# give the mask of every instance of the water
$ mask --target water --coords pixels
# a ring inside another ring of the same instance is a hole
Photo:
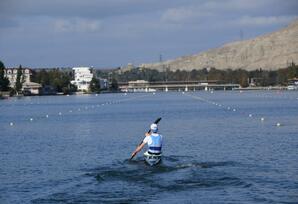
[[[298,92],[213,92],[203,92],[140,94],[113,94],[76,96],[30,97],[0,101],[0,203],[146,203],[298,203]],[[162,117],[159,128],[165,139],[163,152],[164,156],[162,163],[155,167],[150,167],[145,164],[140,153],[132,162],[128,159],[150,125],[157,117]],[[275,126],[279,122],[281,126]]]

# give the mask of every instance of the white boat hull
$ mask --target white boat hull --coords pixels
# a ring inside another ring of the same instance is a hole
[[[162,154],[154,155],[156,154],[150,154],[146,151],[144,154],[145,160],[148,165],[153,166],[158,164],[161,160]]]

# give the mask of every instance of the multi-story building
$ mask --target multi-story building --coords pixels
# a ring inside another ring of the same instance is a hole
[[[31,82],[32,70],[28,68],[22,68],[22,73],[20,81],[21,81],[22,85],[22,91],[24,95],[36,95],[40,94],[41,86],[41,85],[37,83]],[[17,77],[18,68],[7,68],[4,73],[5,77],[7,77],[8,78],[10,83],[9,85],[11,88],[15,88],[16,81]]]
[[[9,86],[13,88],[14,87],[15,87],[16,80],[17,78],[17,74],[18,68],[6,68],[4,73],[5,77],[7,77],[9,80],[10,84]],[[29,68],[22,68],[22,72],[21,81],[23,83],[29,83],[31,78],[32,72]]]
[[[93,77],[93,74],[90,67],[75,67],[73,68],[74,76],[74,80],[71,81],[71,83],[77,86],[78,90],[84,91],[88,91],[90,86],[90,83]]]

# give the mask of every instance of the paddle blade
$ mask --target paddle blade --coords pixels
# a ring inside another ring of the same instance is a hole
[[[159,122],[162,118],[161,117],[157,119],[156,120],[154,123],[154,124],[158,124]]]
[[[132,160],[136,154],[136,153],[132,155],[129,160]]]

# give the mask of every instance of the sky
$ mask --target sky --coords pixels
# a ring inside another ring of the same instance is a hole
[[[195,54],[213,48],[219,47],[228,42],[251,38],[277,30],[286,26],[298,16],[298,0],[0,0],[0,60],[8,67],[16,67],[20,65],[33,68],[88,66],[98,68],[110,68],[125,66],[129,63],[136,65],[144,63],[158,62],[161,54],[163,60],[173,59],[182,56]]]

